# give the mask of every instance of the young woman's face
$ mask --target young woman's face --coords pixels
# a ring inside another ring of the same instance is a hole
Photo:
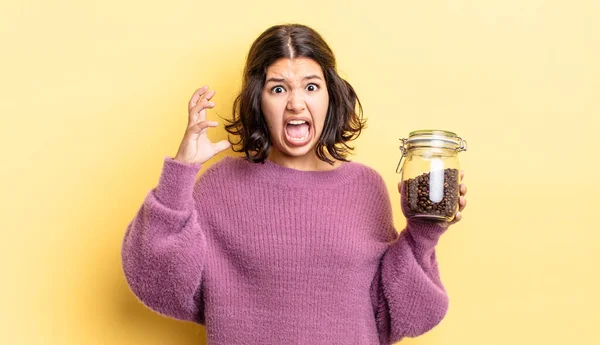
[[[329,98],[324,76],[321,67],[314,60],[307,58],[297,58],[293,59],[281,58],[267,68],[266,79],[261,96],[261,108],[269,130],[273,150],[277,150],[280,155],[290,158],[314,155],[314,149],[322,132],[328,108]]]

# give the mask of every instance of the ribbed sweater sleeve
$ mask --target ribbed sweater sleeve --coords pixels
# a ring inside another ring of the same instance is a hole
[[[186,164],[176,161],[169,157],[165,157],[162,172],[157,186],[149,192],[135,217],[128,225],[122,247],[122,263],[126,279],[132,291],[145,305],[159,313],[179,319],[198,322],[200,314],[197,294],[202,277],[206,247],[205,237],[198,225],[197,214],[193,197],[195,178],[202,165]]]
[[[380,198],[380,206],[384,214],[382,226],[388,233],[388,237],[391,241],[381,260],[370,290],[371,299],[374,309],[377,327],[381,344],[392,344],[406,337],[415,337],[425,333],[438,324],[446,314],[448,307],[448,297],[440,279],[435,252],[435,247],[439,238],[446,229],[434,223],[425,221],[408,220],[407,226],[398,236],[393,226],[391,210],[388,192],[382,180],[376,184]]]

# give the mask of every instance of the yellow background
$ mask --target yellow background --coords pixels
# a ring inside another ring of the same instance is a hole
[[[600,107],[600,1],[495,0],[491,1],[301,1],[297,2],[241,1],[105,1],[12,1],[0,4],[0,55],[1,233],[0,344],[204,344],[204,327],[165,318],[139,304],[126,285],[121,269],[120,248],[125,228],[158,178],[164,156],[175,154],[186,125],[187,101],[197,87],[207,84],[216,89],[216,108],[208,118],[229,117],[234,96],[239,89],[244,59],[252,41],[269,26],[290,21],[311,25],[323,35],[337,55],[340,73],[357,89],[370,125],[357,142],[354,160],[372,166],[383,175],[391,193],[397,227],[406,225],[399,208],[396,169],[399,139],[415,129],[434,128],[454,131],[469,142],[469,151],[459,154],[469,190],[464,219],[443,236],[438,248],[441,273],[450,296],[450,310],[442,323],[428,334],[402,344],[490,344],[599,344],[600,274],[598,139]],[[210,133],[214,141],[227,137],[222,127]]]

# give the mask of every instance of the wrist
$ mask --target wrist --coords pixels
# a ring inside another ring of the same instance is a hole
[[[439,238],[448,228],[448,222],[443,222],[427,220],[411,218],[407,218],[407,230],[416,237],[421,238],[425,240],[437,242]]]
[[[183,164],[196,164],[193,161],[185,159],[177,155],[176,156],[171,158],[173,160]]]

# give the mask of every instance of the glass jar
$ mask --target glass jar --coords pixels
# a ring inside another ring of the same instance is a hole
[[[458,209],[458,199],[460,195],[459,187],[460,183],[460,168],[458,153],[467,150],[467,142],[452,132],[441,130],[418,130],[410,133],[408,139],[403,138],[400,148],[402,155],[395,172],[402,174],[401,181],[401,203],[403,212],[407,218],[418,218],[436,221],[449,221],[453,220]]]

